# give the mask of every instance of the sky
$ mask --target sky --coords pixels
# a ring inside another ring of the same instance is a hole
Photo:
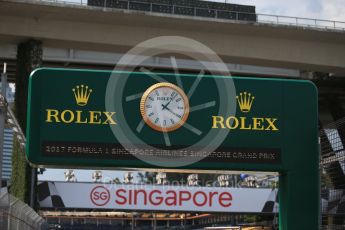
[[[256,6],[256,12],[259,14],[268,14],[284,16],[303,17],[308,18],[323,19],[328,20],[341,21],[345,22],[345,0],[227,0],[226,2],[235,4],[252,5]],[[64,170],[60,169],[48,169],[44,174],[39,176],[39,180],[51,180],[51,179],[63,181],[64,179]],[[84,170],[76,170],[75,173],[78,181],[91,181],[91,177],[92,171]],[[107,171],[103,170],[103,175],[106,177],[118,177],[123,180],[123,172]],[[220,2],[225,2],[225,0],[214,0]],[[68,1],[78,1],[76,0],[65,0]],[[85,0],[81,0],[84,2]]]
[[[345,21],[345,0],[228,0],[225,2],[237,4],[252,5],[256,6],[256,12],[260,14],[269,14],[285,16],[303,17],[310,18],[330,20],[341,21]],[[216,2],[223,2],[226,0],[219,0]]]

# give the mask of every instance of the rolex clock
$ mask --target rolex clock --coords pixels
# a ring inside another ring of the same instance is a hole
[[[140,106],[141,115],[148,126],[157,131],[164,132],[168,132],[176,130],[182,126],[186,121],[188,117],[189,113],[189,103],[188,98],[182,89],[175,85],[167,82],[161,82],[163,83],[158,83],[151,86],[145,91],[141,99]]]

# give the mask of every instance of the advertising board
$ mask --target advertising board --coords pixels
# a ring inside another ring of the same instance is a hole
[[[39,185],[40,190],[39,201],[41,208],[89,209],[128,210],[181,211],[216,212],[257,213],[278,211],[277,190],[267,189],[245,188],[232,188],[189,186],[137,185],[118,184],[84,183],[48,182],[41,182]]]

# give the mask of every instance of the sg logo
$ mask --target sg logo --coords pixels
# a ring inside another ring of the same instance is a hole
[[[107,204],[109,202],[110,198],[110,193],[108,189],[103,186],[98,186],[93,188],[90,194],[90,199],[93,204],[97,206],[103,206]]]

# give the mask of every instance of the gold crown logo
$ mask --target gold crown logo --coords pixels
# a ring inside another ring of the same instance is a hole
[[[253,102],[255,98],[255,97],[250,94],[252,93],[243,92],[245,93],[240,93],[240,96],[236,96],[237,101],[239,105],[241,111],[245,113],[249,112],[251,109]]]
[[[89,89],[88,86],[84,86],[82,83],[82,85],[78,85],[74,88],[72,90],[74,93],[75,98],[77,105],[81,106],[85,106],[88,102],[90,95],[92,91],[92,89]]]

